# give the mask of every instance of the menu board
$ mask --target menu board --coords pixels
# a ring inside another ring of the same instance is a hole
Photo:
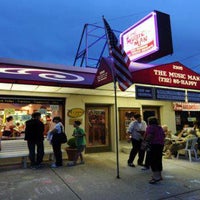
[[[188,102],[200,102],[200,93],[198,92],[192,92],[188,91],[187,94]]]
[[[185,102],[185,90],[175,90],[160,88],[155,88],[156,95],[156,99],[158,100],[162,100],[177,101],[181,101]]]
[[[135,88],[136,92],[136,99],[154,99],[154,91],[153,89],[155,88],[151,87],[139,86],[136,85],[136,90]]]
[[[151,87],[141,86],[137,86],[136,84],[136,99],[140,99],[157,100],[163,100],[174,101],[185,102],[185,90],[177,90],[161,88]]]

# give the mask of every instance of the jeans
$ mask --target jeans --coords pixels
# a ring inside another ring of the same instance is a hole
[[[132,142],[132,148],[129,156],[128,163],[133,163],[134,160],[136,155],[137,155],[137,152],[139,157],[137,163],[140,165],[143,163],[145,152],[144,150],[141,150],[141,146],[142,140],[139,140],[139,141],[135,139],[132,138],[131,140]]]
[[[29,157],[32,166],[41,164],[43,160],[44,152],[44,146],[43,141],[36,141],[38,142],[34,141],[36,142],[30,141],[28,141]],[[37,157],[35,154],[35,147],[37,147]]]
[[[56,162],[54,163],[58,166],[62,166],[62,154],[61,147],[61,143],[57,141],[53,141],[52,144],[54,154]]]

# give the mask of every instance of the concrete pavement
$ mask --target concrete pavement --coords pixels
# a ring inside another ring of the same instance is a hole
[[[127,162],[128,154],[121,152],[119,154],[119,179],[117,178],[116,159],[116,154],[112,152],[108,152],[102,153],[85,154],[85,164],[72,167],[66,167],[67,160],[64,161],[65,166],[56,169],[52,169],[49,167],[51,163],[46,163],[43,169],[34,170],[32,169],[23,169],[20,165],[4,166],[0,166],[0,200],[35,200],[39,199],[46,200],[62,200],[64,199],[75,200],[79,199],[84,200],[127,200],[131,199],[152,200],[159,200],[163,199],[172,200],[183,200],[190,199],[195,200],[200,199],[200,162],[194,162],[190,163],[188,160],[181,158],[182,159],[163,160],[164,169],[163,172],[163,176],[164,180],[154,185],[149,184],[148,182],[151,176],[151,171],[142,171],[140,166],[133,168],[127,166]]]

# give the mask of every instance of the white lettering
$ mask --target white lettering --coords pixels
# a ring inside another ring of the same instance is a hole
[[[179,70],[183,70],[183,67],[181,66],[173,65],[173,69]]]
[[[162,70],[154,70],[154,74],[156,75],[163,76],[167,76],[167,72]]]
[[[188,77],[188,80],[200,81],[200,76],[190,75],[186,76]]]
[[[186,74],[178,73],[173,72],[169,72],[169,77],[175,78],[186,79]]]

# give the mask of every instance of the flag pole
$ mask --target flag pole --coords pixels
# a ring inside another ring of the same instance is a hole
[[[115,176],[119,179],[120,179],[119,170],[119,146],[118,131],[118,117],[117,102],[117,80],[116,75],[114,71],[113,66],[110,67],[113,81],[114,89],[114,106],[115,122],[115,130],[116,146],[116,163],[117,169],[116,167],[117,172],[117,176]]]
[[[102,18],[103,18],[105,29],[109,51],[110,56],[112,56],[114,65],[110,66],[111,71],[114,84],[114,93],[115,109],[114,107],[115,113],[115,122],[116,128],[115,126],[116,134],[116,152],[117,172],[117,178],[120,178],[119,173],[119,151],[118,126],[118,118],[117,101],[117,97],[116,82],[118,82],[120,90],[124,91],[129,87],[132,85],[132,76],[128,68],[129,64],[130,64],[130,60],[124,51],[121,47],[121,45],[118,45],[118,40],[108,23],[103,16]]]
[[[116,78],[115,76],[113,77],[114,83],[114,93],[115,109],[115,124],[116,128],[115,126],[116,132],[116,155],[117,171],[117,178],[120,179],[119,170],[119,147],[118,132],[118,117],[117,102],[117,95],[116,84],[117,80],[116,82]]]

